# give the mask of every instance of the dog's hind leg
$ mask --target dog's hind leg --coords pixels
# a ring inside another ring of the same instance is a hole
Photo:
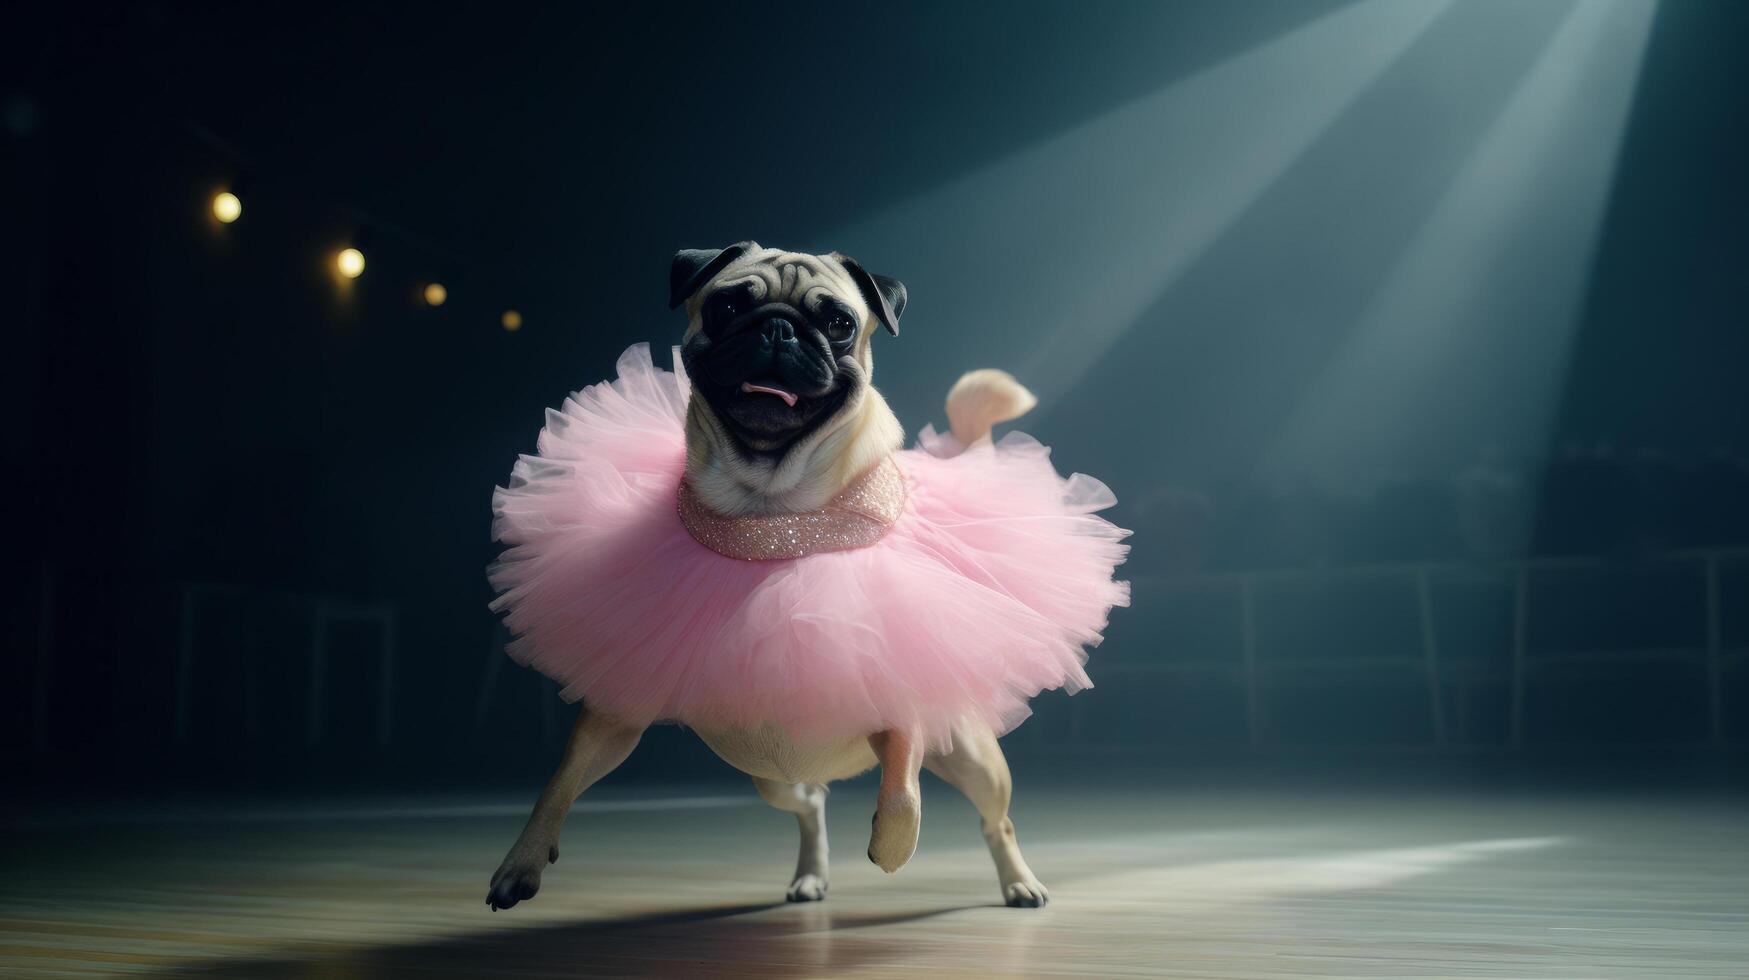
[[[1011,774],[994,732],[982,723],[968,722],[955,727],[952,749],[945,753],[929,753],[924,760],[925,767],[964,794],[979,812],[983,834],[995,863],[1004,900],[1010,907],[1042,907],[1048,902],[1048,892],[1028,866],[1019,849],[1013,824],[1008,815],[1012,784]]]
[[[916,849],[921,818],[921,797],[918,779],[922,756],[922,746],[910,732],[896,729],[870,735],[869,743],[880,763],[881,778],[868,853],[869,859],[887,873],[894,873],[908,861]]]
[[[592,711],[584,705],[573,727],[561,763],[541,794],[526,825],[493,876],[486,902],[495,910],[509,908],[537,894],[544,866],[557,860],[559,835],[569,810],[579,794],[616,768],[635,749],[644,729]]]
[[[817,901],[825,898],[828,888],[828,847],[824,813],[827,788],[821,784],[789,783],[754,776],[753,782],[761,797],[774,808],[795,814],[800,830],[800,849],[794,876],[785,897],[791,902]]]

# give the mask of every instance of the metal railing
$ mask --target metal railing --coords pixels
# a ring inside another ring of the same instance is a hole
[[[1090,666],[1097,680],[1166,684],[1171,676],[1202,675],[1236,683],[1243,701],[1245,738],[1254,748],[1269,743],[1270,692],[1288,676],[1340,672],[1417,673],[1424,690],[1428,738],[1424,744],[1439,748],[1453,743],[1446,690],[1458,673],[1471,683],[1479,677],[1502,681],[1506,691],[1507,742],[1515,748],[1528,744],[1533,699],[1529,690],[1533,675],[1558,669],[1577,670],[1624,663],[1679,663],[1697,666],[1704,686],[1707,740],[1725,744],[1732,729],[1726,687],[1727,669],[1749,662],[1749,649],[1728,646],[1725,633],[1726,603],[1720,583],[1724,569],[1749,571],[1749,549],[1713,549],[1667,553],[1631,562],[1596,559],[1533,559],[1486,563],[1434,563],[1336,566],[1244,572],[1215,572],[1139,578],[1132,582],[1135,606],[1187,597],[1226,598],[1238,612],[1230,627],[1236,650],[1218,656],[1203,648],[1185,657],[1182,650],[1162,650],[1159,638],[1126,633],[1120,617],[1112,634],[1126,650],[1143,649],[1149,656],[1106,659],[1108,647],[1096,652]],[[1648,647],[1549,652],[1532,648],[1531,632],[1539,579],[1672,570],[1693,573],[1702,619],[1694,633],[1699,640]],[[1260,648],[1260,626],[1269,616],[1265,594],[1273,587],[1327,587],[1359,582],[1399,584],[1415,624],[1414,649],[1387,656],[1272,656],[1280,652]],[[1440,648],[1439,587],[1454,583],[1492,583],[1510,590],[1510,627],[1501,667],[1477,658],[1450,658]],[[1079,745],[1100,744],[1085,735],[1085,712],[1092,710],[1082,698],[1069,700],[1069,735]]]
[[[396,653],[399,641],[399,617],[395,605],[383,602],[363,602],[327,596],[253,589],[230,584],[189,582],[179,583],[179,624],[177,644],[174,731],[177,743],[188,742],[191,716],[195,706],[194,681],[197,665],[199,615],[207,603],[214,599],[269,596],[301,606],[307,614],[305,744],[314,747],[323,740],[329,651],[333,626],[349,622],[369,624],[377,630],[377,695],[373,728],[377,744],[385,747],[392,740],[393,728]],[[245,714],[244,733],[253,735],[257,726],[251,708]],[[249,644],[243,644],[244,656],[252,656]]]
[[[1624,663],[1681,665],[1695,670],[1705,715],[1705,738],[1715,745],[1732,741],[1735,720],[1734,671],[1749,663],[1749,549],[1675,552],[1631,562],[1590,559],[1542,559],[1489,563],[1433,563],[1189,574],[1135,579],[1135,609],[1120,612],[1108,643],[1090,664],[1096,680],[1121,686],[1173,685],[1196,675],[1230,686],[1240,718],[1224,713],[1242,743],[1261,748],[1272,743],[1271,705],[1285,687],[1344,672],[1412,678],[1424,707],[1426,738],[1412,744],[1442,747],[1464,743],[1470,692],[1488,691],[1505,722],[1498,740],[1517,748],[1534,741],[1538,702],[1532,691],[1536,678]],[[303,628],[302,703],[271,705],[301,713],[301,724],[275,730],[300,731],[305,746],[319,746],[329,735],[332,639],[341,624],[362,624],[374,630],[374,704],[351,703],[356,721],[368,723],[381,747],[394,741],[400,614],[394,605],[210,583],[176,584],[176,624],[169,737],[179,744],[192,741],[196,717],[212,711],[201,699],[244,694],[240,736],[261,735],[260,700],[251,694],[263,657],[254,636],[263,631],[293,637]],[[1679,641],[1625,648],[1557,649],[1536,643],[1532,630],[1549,601],[1540,590],[1558,579],[1677,570],[1688,599],[1681,614],[1698,614]],[[1299,635],[1282,638],[1274,604],[1295,587],[1315,591],[1301,609],[1317,606],[1316,588],[1340,588],[1358,583],[1386,584],[1388,594],[1354,616],[1356,626],[1368,615],[1391,616],[1400,630],[1385,654],[1347,651],[1327,656]],[[38,599],[34,675],[29,687],[29,742],[36,753],[48,750],[56,700],[72,693],[54,681],[58,582],[44,571]],[[1490,638],[1485,656],[1448,649],[1446,631],[1467,618],[1444,607],[1453,586],[1483,584],[1499,596],[1505,615],[1497,642]],[[1172,643],[1160,624],[1132,623],[1139,615],[1189,599],[1217,628],[1204,643]],[[487,725],[506,664],[503,629],[495,624],[475,693],[473,728]],[[1074,698],[1065,703],[1068,742],[1096,748],[1102,742],[1085,730],[1089,710],[1110,711],[1105,699]],[[549,737],[558,731],[558,706],[551,683],[515,697],[538,697],[538,728]],[[215,637],[208,621],[228,601],[251,609],[238,630]],[[264,625],[263,603],[276,603],[281,627]],[[240,677],[209,676],[222,657]],[[295,661],[295,642],[279,647]],[[271,666],[284,668],[287,656],[277,656]]]
[[[266,700],[258,690],[262,670],[261,639],[267,629],[259,608],[271,605],[281,611],[280,620],[302,620],[307,637],[304,644],[306,680],[302,725],[305,745],[314,746],[323,741],[327,719],[328,669],[333,628],[342,623],[363,623],[375,629],[376,697],[371,710],[371,725],[377,745],[388,746],[394,733],[396,651],[399,643],[399,613],[392,603],[355,601],[336,597],[213,582],[172,582],[176,610],[168,734],[175,745],[190,743],[196,716],[203,708],[203,674],[213,670],[219,657],[238,664],[241,690],[224,689],[223,697],[242,697],[241,732],[226,733],[252,739],[262,734],[261,714]],[[30,748],[39,755],[51,749],[50,718],[57,707],[55,698],[84,701],[87,695],[69,690],[64,680],[57,690],[54,667],[63,613],[57,601],[61,580],[54,569],[44,568],[38,574],[40,583],[30,708]],[[258,613],[228,637],[222,650],[201,643],[203,619],[224,603],[253,605]],[[136,586],[121,586],[120,593],[136,590]]]

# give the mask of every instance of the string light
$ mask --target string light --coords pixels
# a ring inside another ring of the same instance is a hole
[[[229,191],[221,191],[212,198],[211,206],[213,215],[219,222],[227,224],[234,222],[240,217],[242,210],[240,199],[233,193]]]
[[[356,248],[349,247],[340,251],[336,257],[336,268],[342,276],[351,279],[358,278],[365,269],[365,259],[361,251]]]
[[[243,210],[241,198],[237,192],[239,178],[234,175],[228,188],[214,192],[208,204],[213,220],[228,225],[239,220]],[[332,256],[333,268],[342,279],[351,280],[361,277],[366,267],[366,258],[360,247],[355,244],[337,250]],[[448,288],[443,282],[427,281],[419,289],[418,294],[429,308],[443,307],[448,302]],[[523,327],[523,314],[517,309],[506,309],[501,313],[500,324],[506,332],[517,332]],[[352,241],[361,242],[360,238],[355,234]]]

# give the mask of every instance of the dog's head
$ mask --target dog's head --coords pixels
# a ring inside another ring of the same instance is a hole
[[[681,354],[694,390],[743,450],[761,456],[781,455],[793,444],[859,402],[873,375],[869,339],[877,325],[896,335],[907,292],[899,280],[872,274],[846,255],[792,253],[744,242],[723,249],[681,250],[671,265],[670,308],[685,305],[690,316]]]

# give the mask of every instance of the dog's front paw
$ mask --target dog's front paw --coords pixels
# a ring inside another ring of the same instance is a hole
[[[1029,877],[1006,885],[1004,889],[1006,906],[1020,908],[1041,908],[1048,904],[1049,898],[1047,889],[1035,878]]]
[[[921,800],[912,793],[896,793],[880,798],[874,818],[868,855],[873,863],[889,874],[896,872],[911,858],[917,846],[921,816]]]
[[[558,855],[557,846],[541,849],[519,846],[513,847],[492,877],[486,902],[494,911],[511,908],[520,902],[534,897],[539,891],[542,873],[546,864],[556,862]]]
[[[799,875],[790,885],[785,898],[790,902],[805,902],[825,900],[829,884],[822,876],[810,873]]]

